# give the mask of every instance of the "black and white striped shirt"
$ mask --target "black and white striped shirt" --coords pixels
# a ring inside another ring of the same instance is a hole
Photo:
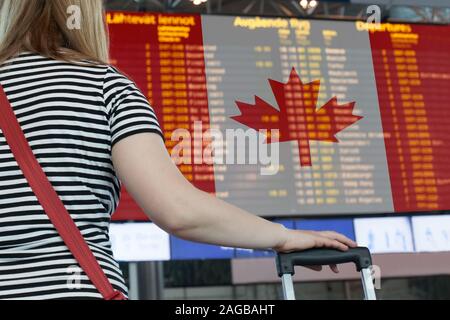
[[[162,135],[157,119],[147,100],[134,83],[111,66],[79,65],[50,59],[34,53],[25,52],[0,66],[0,80],[28,141],[39,162],[115,288],[126,294],[126,287],[120,270],[112,254],[108,233],[110,217],[118,205],[120,190],[120,183],[114,170],[111,158],[112,146],[125,137],[142,132],[151,132]],[[80,269],[40,205],[19,168],[0,129],[0,299],[23,299],[102,298]]]

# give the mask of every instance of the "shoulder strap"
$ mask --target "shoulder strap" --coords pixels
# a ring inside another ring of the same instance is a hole
[[[59,234],[81,267],[105,300],[124,300],[125,298],[122,293],[114,289],[105,274],[67,210],[51,184],[32,151],[3,89],[0,84],[0,126],[15,158],[19,166],[42,207],[57,230]]]

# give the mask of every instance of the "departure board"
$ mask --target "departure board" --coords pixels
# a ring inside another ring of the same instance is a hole
[[[378,32],[371,35],[372,50],[379,96],[379,102],[385,136],[387,156],[395,211],[450,210],[450,176],[448,168],[450,153],[450,122],[448,104],[450,97],[450,27],[413,25],[398,30]]]
[[[448,210],[450,202],[445,196],[450,187],[450,171],[445,169],[450,129],[446,103],[450,97],[450,28],[446,26],[396,24],[370,25],[363,22],[347,22],[277,18],[111,12],[107,16],[111,37],[111,63],[130,76],[147,96],[157,115],[165,135],[168,151],[173,155],[182,145],[184,162],[178,164],[180,170],[193,185],[226,201],[261,216],[344,215]],[[124,189],[120,204],[115,220],[142,220],[146,217]],[[210,153],[214,161],[207,161]]]

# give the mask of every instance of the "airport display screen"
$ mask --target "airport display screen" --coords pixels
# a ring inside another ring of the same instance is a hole
[[[275,219],[274,222],[280,223],[291,229],[323,231],[332,230],[341,233],[354,240],[361,246],[368,247],[372,254],[400,253],[441,252],[450,252],[450,215],[422,215],[406,216],[400,215],[389,217],[375,217],[345,218],[339,217],[312,219],[308,218],[294,219]],[[113,252],[117,260],[125,262],[150,261],[213,259],[274,258],[275,254],[273,250],[257,250],[227,247],[191,242],[168,234],[151,222],[116,222],[111,224],[110,231]]]
[[[111,63],[130,76],[147,96],[157,114],[166,138],[166,145],[170,153],[182,152],[183,163],[178,166],[188,180],[200,189],[216,194],[219,198],[262,216],[326,215],[440,211],[450,209],[450,172],[444,168],[450,155],[450,118],[446,109],[450,96],[450,26],[440,26],[399,24],[384,24],[376,28],[363,22],[353,22],[276,18],[109,12],[107,18],[111,34]],[[124,189],[119,209],[114,218],[118,220],[145,220],[145,216]],[[213,150],[213,161],[207,161]]]

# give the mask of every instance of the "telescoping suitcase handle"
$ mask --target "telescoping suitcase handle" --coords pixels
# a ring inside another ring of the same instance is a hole
[[[287,300],[294,300],[295,296],[292,277],[295,273],[294,266],[308,266],[325,265],[349,263],[354,263],[358,272],[360,271],[366,300],[374,300],[376,299],[371,270],[372,264],[372,259],[369,249],[364,247],[358,247],[356,248],[351,248],[347,251],[342,251],[331,249],[312,249],[303,251],[287,253],[279,253],[276,259],[276,263],[278,275],[282,278],[284,298]]]

